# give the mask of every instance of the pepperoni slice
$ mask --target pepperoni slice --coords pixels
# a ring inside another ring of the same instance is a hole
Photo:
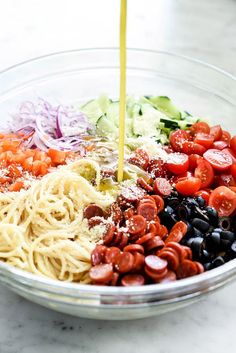
[[[136,252],[137,253],[133,253],[134,258],[133,269],[132,267],[132,272],[138,272],[142,270],[144,265],[145,257],[145,256],[140,253]]]
[[[116,272],[114,272],[112,276],[111,282],[111,286],[116,286],[118,282],[119,278],[119,274]]]
[[[163,279],[158,282],[162,284],[165,283],[169,283],[175,281],[176,281],[177,278],[175,272],[174,272],[170,270],[169,269],[166,275]]]
[[[137,214],[143,216],[147,221],[151,221],[154,220],[156,215],[157,215],[156,205],[153,203],[150,202],[140,203],[137,209]]]
[[[110,224],[109,223],[106,227],[106,230],[103,236],[103,242],[105,245],[109,245],[112,241],[114,236],[114,234],[116,227],[114,225]]]
[[[180,266],[177,271],[177,277],[181,279],[182,278],[187,278],[195,275],[198,274],[198,268],[196,264],[193,261],[189,260],[184,260]]]
[[[84,218],[91,219],[89,218],[96,217],[103,217],[104,215],[104,213],[101,207],[100,207],[95,204],[91,204],[87,206],[84,210]]]
[[[165,248],[160,252],[158,252],[158,256],[162,259],[165,259],[167,261],[169,269],[176,271],[178,269],[179,265],[179,258],[177,253],[173,249],[169,248],[170,249]]]
[[[91,268],[89,272],[89,275],[92,281],[96,283],[100,283],[104,284],[111,280],[113,275],[113,268],[111,264],[100,264]]]
[[[160,224],[157,234],[157,235],[161,237],[161,239],[164,239],[168,234],[168,230],[165,226]]]
[[[196,265],[198,270],[198,274],[200,274],[204,272],[204,268],[202,264],[198,262],[195,261],[195,265]]]
[[[157,273],[155,272],[150,270],[146,265],[145,268],[145,272],[149,278],[150,277],[154,282],[158,282],[160,281],[167,275],[168,271],[168,269],[167,268],[162,271],[163,272]]]
[[[106,246],[102,245],[97,245],[94,249],[91,254],[91,262],[93,266],[99,265],[99,264],[103,262],[104,258],[107,248]]]
[[[124,251],[133,253],[134,252],[138,252],[142,254],[144,254],[144,247],[142,245],[138,244],[130,244],[126,246],[125,246],[123,250]]]
[[[105,253],[104,260],[105,263],[114,265],[115,264],[118,257],[121,252],[119,248],[117,247],[110,247],[109,249],[108,247]]]
[[[122,240],[123,233],[119,231],[116,231],[114,234],[112,241],[112,245],[119,247]]]
[[[136,244],[143,244],[145,243],[154,237],[156,235],[153,233],[148,233],[139,238],[136,242]]]
[[[153,233],[155,235],[157,235],[159,228],[160,227],[155,225],[157,224],[153,223],[149,223],[148,226],[148,232]]]
[[[162,259],[159,257],[155,255],[149,255],[145,257],[145,264],[146,266],[149,270],[158,274],[164,271],[167,267],[167,261]]]
[[[156,250],[164,247],[165,243],[164,242],[159,236],[156,236],[152,238],[145,243],[145,248],[147,252],[148,250],[148,252],[155,249]]]
[[[172,249],[178,254],[180,262],[182,262],[186,257],[186,253],[184,248],[183,247],[183,246],[176,242],[168,242],[167,246],[165,247],[169,249],[170,248]]]
[[[165,239],[165,243],[167,243],[171,241],[178,242],[180,242],[187,232],[187,226],[184,222],[180,221],[173,226],[166,240]]]
[[[89,219],[88,220],[88,225],[89,229],[93,228],[94,227],[103,223],[104,223],[104,219],[99,217],[93,217]]]
[[[117,204],[119,203],[114,203],[110,206],[110,210],[108,211],[108,215],[111,216],[113,222],[117,224],[117,223],[121,222],[122,218],[123,218],[123,214],[121,209],[119,205]]]
[[[144,285],[145,281],[144,277],[142,275],[136,274],[129,274],[127,275],[126,275],[122,278],[121,283],[122,286],[139,286]]]
[[[164,201],[162,197],[158,195],[152,195],[152,197],[154,200],[156,204],[157,210],[157,214],[159,214],[164,208]]]
[[[139,234],[145,231],[147,223],[146,224],[146,220],[143,216],[139,215],[134,215],[133,217],[129,218],[128,222],[127,220],[128,232],[131,234]]]
[[[144,197],[145,193],[145,191],[139,187],[134,185],[132,185],[132,186],[124,188],[121,193],[121,197],[128,203],[132,203],[138,201]]]
[[[125,220],[127,220],[132,217],[135,213],[135,212],[134,208],[128,208],[128,209],[124,211],[123,215],[124,215]]]
[[[192,251],[189,247],[185,246],[182,245],[182,247],[184,251],[184,259],[192,260]]]
[[[123,233],[122,236],[121,240],[119,244],[119,248],[122,250],[127,244],[129,239],[128,235],[125,233]]]
[[[134,255],[129,252],[122,252],[118,257],[115,266],[119,273],[125,273],[131,271],[133,267],[134,261]]]
[[[168,196],[170,195],[172,191],[172,187],[168,180],[167,180],[164,178],[157,178],[154,183],[154,187],[153,187],[155,194],[157,194],[163,196]]]
[[[143,178],[138,178],[137,181],[138,185],[148,192],[151,192],[153,190],[152,186],[147,183]]]
[[[129,159],[129,163],[130,163],[142,168],[142,169],[146,170],[147,166],[148,168],[149,161],[149,157],[146,151],[142,149],[138,148],[139,149],[136,149],[133,156]]]

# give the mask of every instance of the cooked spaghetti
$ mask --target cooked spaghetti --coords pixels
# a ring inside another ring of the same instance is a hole
[[[83,208],[90,203],[95,203],[105,210],[114,200],[108,192],[99,192],[100,176],[100,168],[96,162],[86,159],[81,159],[44,176],[41,180],[33,181],[30,189],[13,192],[0,193],[0,258],[8,263],[25,270],[52,278],[67,281],[78,281],[84,283],[89,283],[88,272],[91,266],[90,258],[92,250],[104,231],[103,226],[97,226],[89,230],[87,220],[83,218]]]

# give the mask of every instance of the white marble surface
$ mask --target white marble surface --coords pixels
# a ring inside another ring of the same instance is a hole
[[[131,352],[188,353],[217,353],[235,351],[236,282],[199,303],[179,311],[154,318],[129,322],[103,322],[80,319],[53,312],[28,302],[0,286],[0,353],[73,353],[77,352],[86,353]],[[51,52],[74,48],[108,46],[117,46],[118,40],[119,0],[0,0],[0,70],[8,66],[29,58]],[[236,0],[129,0],[129,21],[128,46],[169,50],[198,58],[216,65],[236,74]]]

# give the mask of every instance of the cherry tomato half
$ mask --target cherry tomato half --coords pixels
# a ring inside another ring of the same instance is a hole
[[[182,145],[182,151],[187,154],[194,154],[203,155],[203,154],[206,150],[207,149],[203,146],[193,141],[184,141]]]
[[[175,186],[177,191],[181,194],[187,196],[189,196],[195,194],[200,188],[201,184],[201,180],[199,178],[193,177],[189,177],[191,178],[183,179],[178,181]]]
[[[214,179],[214,172],[212,167],[210,163],[203,159],[202,159],[197,162],[197,167],[195,170],[194,175],[195,177],[200,179],[201,181],[201,188],[205,188],[211,185]]]
[[[189,170],[194,170],[197,166],[198,159],[199,160],[203,158],[197,154],[190,154],[189,157]]]
[[[209,205],[214,208],[215,208],[218,213],[220,217],[227,216],[229,216],[235,211],[236,207],[236,194],[231,190],[227,187],[223,186],[221,186],[212,191],[209,200]]]
[[[230,142],[230,148],[234,151],[232,152],[236,153],[236,135],[234,136],[233,136]]]
[[[231,166],[230,171],[234,179],[236,180],[236,164],[235,163]]]
[[[191,133],[194,135],[196,135],[198,133],[203,133],[208,134],[210,133],[210,129],[209,125],[205,122],[198,122],[194,124],[193,124],[190,129]]]
[[[214,141],[216,141],[220,140],[222,136],[222,131],[223,133],[221,126],[219,125],[214,125],[216,126],[212,126],[210,129],[210,134],[214,139]]]
[[[180,130],[178,130],[173,131],[170,135],[170,143],[175,152],[182,152],[183,148],[183,143],[190,140],[190,135],[187,131],[178,129]]]
[[[220,150],[222,150],[226,148],[227,148],[228,144],[224,141],[220,140],[219,141],[215,141],[212,146],[212,148]]]
[[[206,151],[203,156],[205,160],[206,160],[211,164],[214,169],[219,170],[221,171],[226,170],[232,165],[232,158],[228,155],[230,154],[225,153],[222,151],[215,149],[210,149]]]
[[[211,135],[203,133],[197,133],[195,138],[194,141],[194,142],[203,146],[208,149],[209,148],[211,147],[214,141],[214,139]]]
[[[233,163],[236,163],[236,154],[229,148],[224,148],[222,151],[227,154],[232,158]]]
[[[224,130],[222,132],[221,140],[225,141],[228,145],[229,146],[230,144],[231,136],[229,132]]]
[[[189,158],[187,154],[177,152],[175,153],[170,153],[168,156],[167,162],[167,166],[168,170],[174,174],[181,174],[187,172],[187,171],[189,167]]]

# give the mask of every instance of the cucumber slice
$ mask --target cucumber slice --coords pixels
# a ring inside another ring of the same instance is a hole
[[[111,100],[106,96],[100,96],[99,98],[90,101],[81,107],[81,111],[88,117],[90,122],[94,124],[96,124],[96,123],[101,116],[106,112],[108,108],[111,103]]]
[[[111,102],[106,111],[107,112],[105,112],[108,119],[114,122],[114,123],[118,128],[119,124],[119,101],[113,101],[115,102]]]
[[[157,109],[163,112],[168,116],[175,119],[181,119],[181,111],[176,108],[173,104],[169,97],[163,96],[151,96],[153,97],[144,98],[146,99]]]
[[[118,136],[118,129],[114,124],[114,122],[110,120],[104,115],[98,119],[98,120],[96,124],[96,134],[102,137],[115,138]]]
[[[135,135],[140,136],[145,136],[152,137],[156,136],[157,127],[160,122],[160,117],[157,111],[153,110],[155,111],[148,111],[142,115],[137,117],[133,119],[133,131]]]

